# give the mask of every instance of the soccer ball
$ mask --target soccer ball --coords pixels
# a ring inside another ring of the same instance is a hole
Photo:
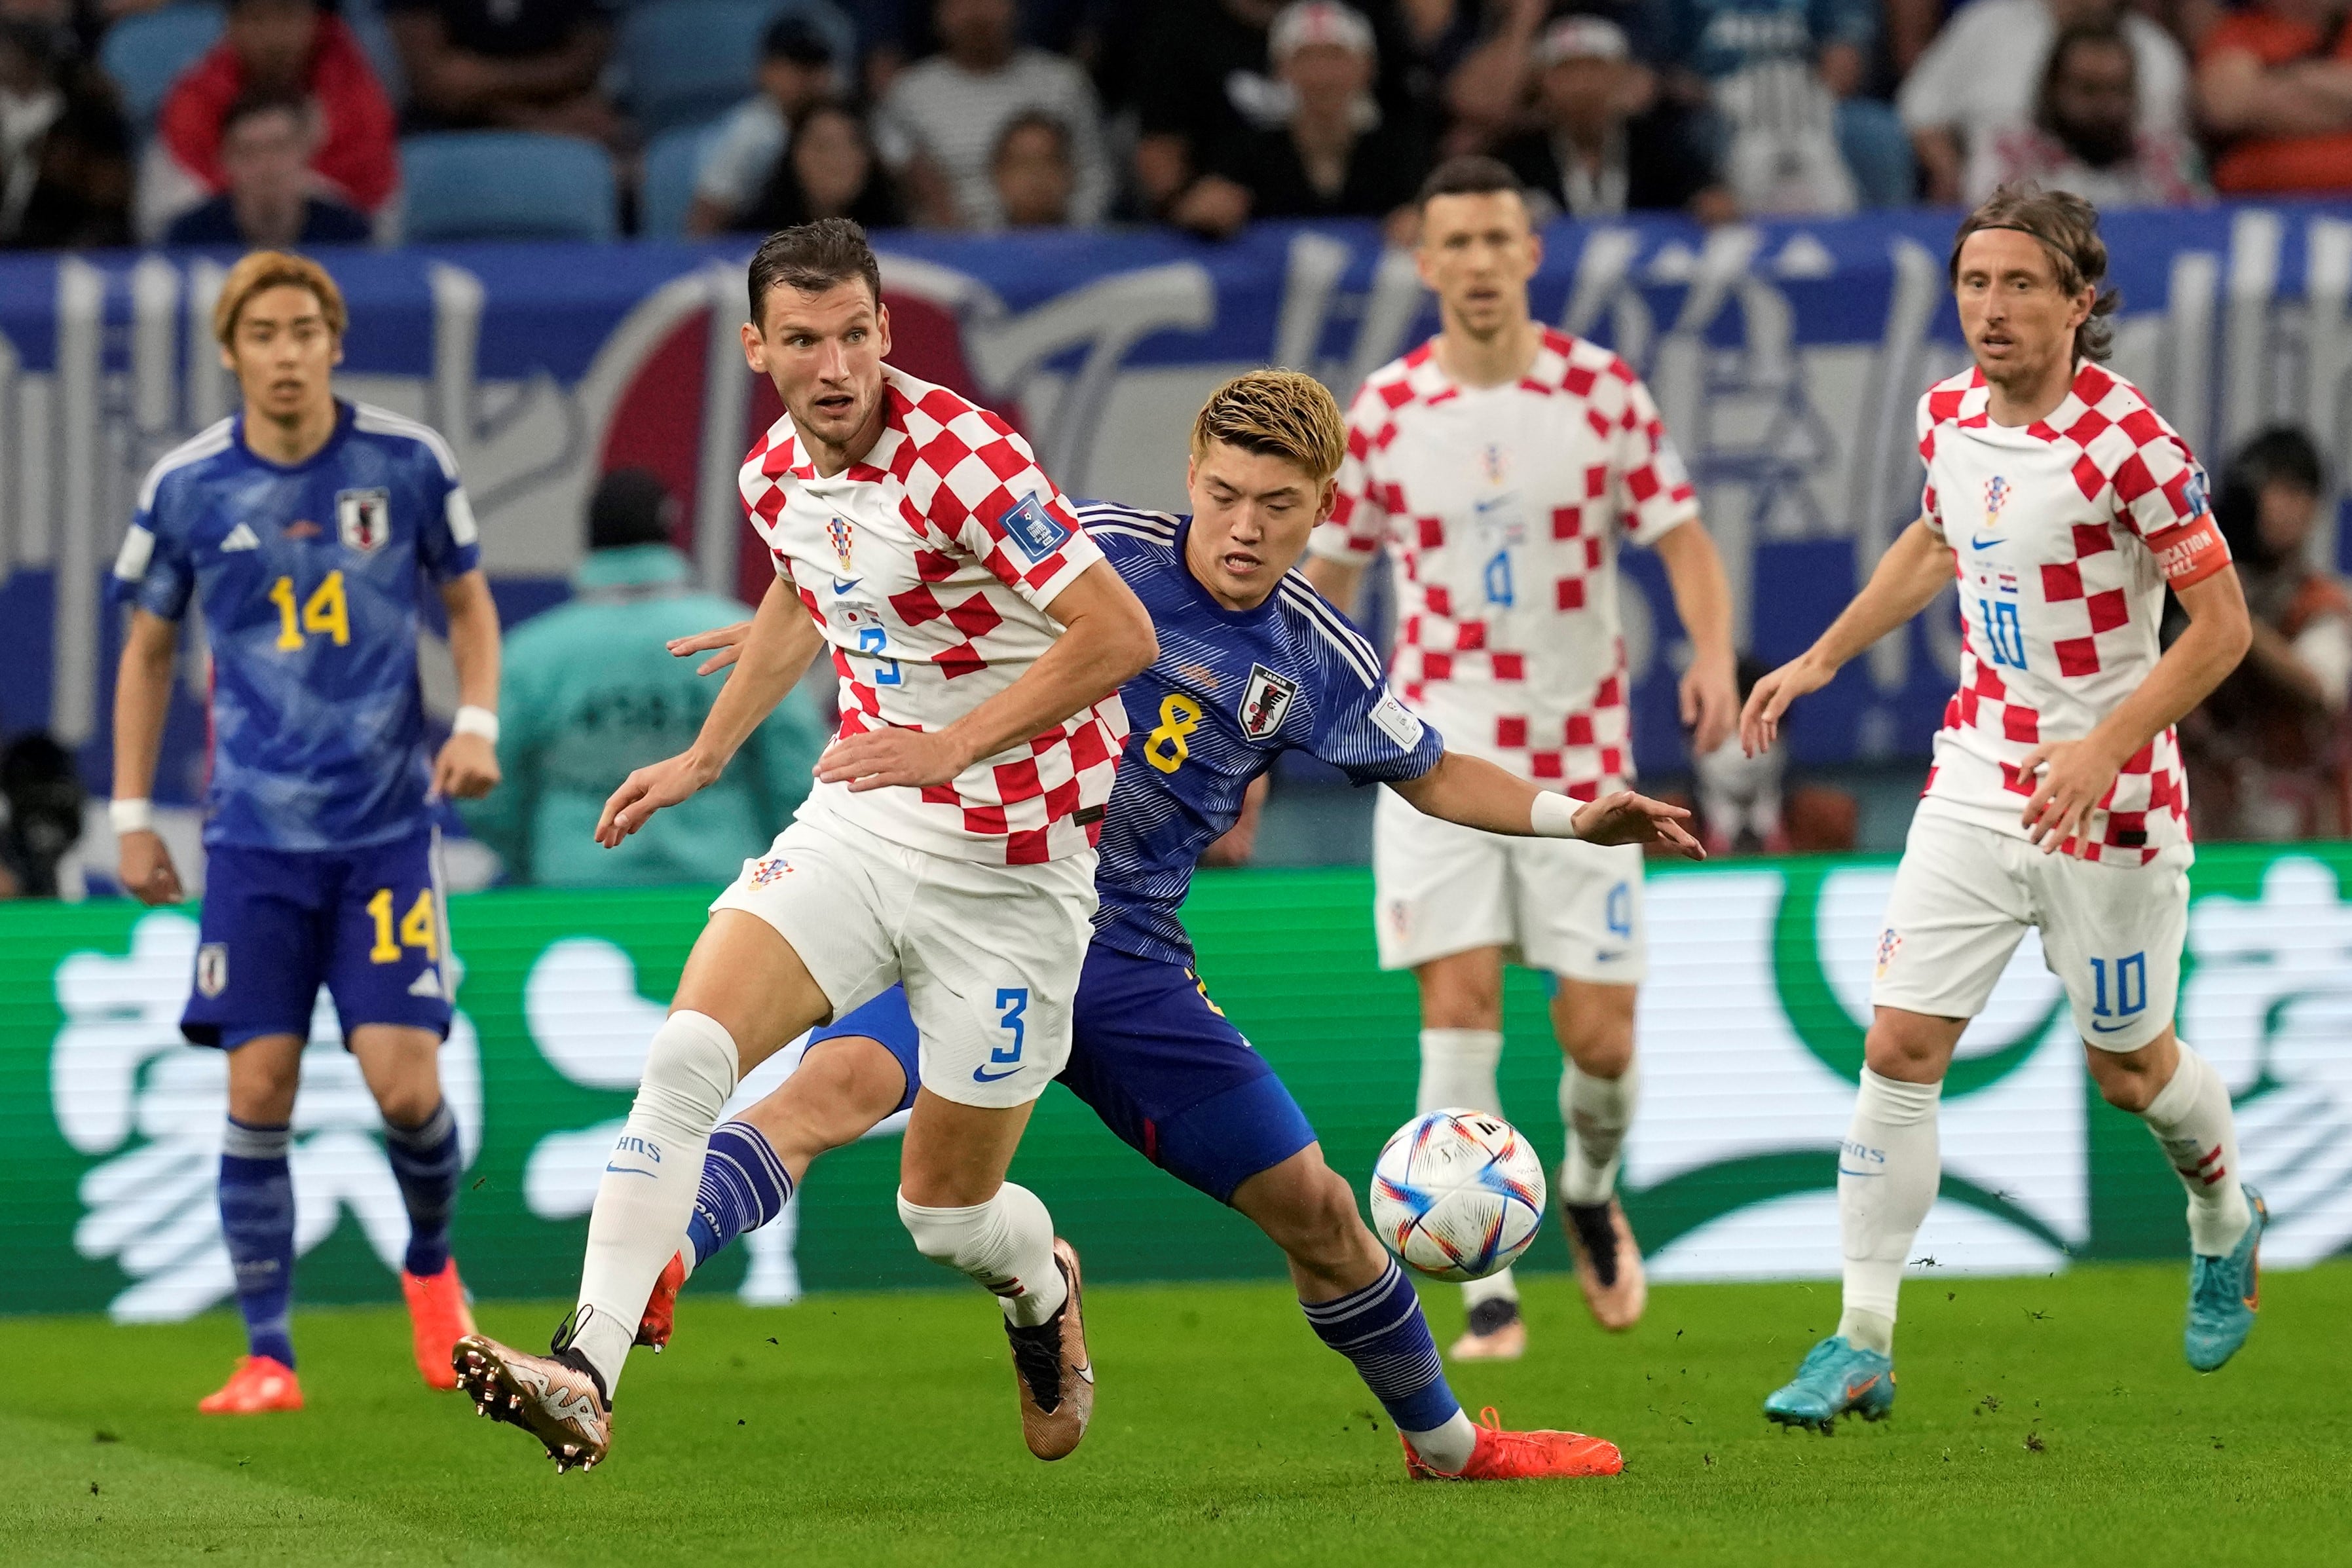
[[[1419,1116],[1391,1137],[1376,1162],[1370,1194],[1373,1229],[1402,1261],[1421,1272],[1454,1281],[1481,1279],[1507,1267],[1526,1250],[1541,1227],[1547,1199],[1543,1168],[1536,1153],[1518,1131],[1496,1114],[1466,1110],[1443,1110]]]

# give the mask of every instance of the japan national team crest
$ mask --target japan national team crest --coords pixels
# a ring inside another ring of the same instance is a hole
[[[1252,740],[1264,740],[1276,733],[1300,690],[1297,682],[1275,673],[1262,665],[1254,665],[1238,710],[1244,732]]]
[[[351,550],[364,554],[373,553],[384,544],[390,536],[388,490],[377,489],[339,490],[336,497],[338,531],[342,543]]]
[[[213,942],[201,945],[196,952],[195,981],[198,991],[206,998],[217,998],[225,991],[227,979],[228,956],[226,943]]]
[[[826,533],[835,553],[842,575],[846,576],[851,573],[854,541],[854,528],[849,521],[836,514],[830,518],[826,525]]]

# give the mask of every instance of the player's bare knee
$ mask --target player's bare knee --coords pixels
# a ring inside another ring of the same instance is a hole
[[[1421,991],[1423,1027],[1492,1030],[1501,1027],[1502,975],[1499,961],[1485,962],[1491,955],[1482,952],[1454,955],[1424,964],[1414,971]]]
[[[1967,1023],[1966,1019],[1935,1017],[1888,1007],[1879,1007],[1865,1038],[1865,1063],[1877,1075],[1904,1082],[1928,1083],[1940,1081],[1948,1070],[1953,1051]]]

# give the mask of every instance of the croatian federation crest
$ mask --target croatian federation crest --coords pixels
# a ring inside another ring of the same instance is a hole
[[[756,887],[766,887],[779,880],[793,869],[788,857],[777,855],[761,858],[751,865],[750,875],[751,883]]]
[[[1299,691],[1298,683],[1258,665],[1254,665],[1238,710],[1243,731],[1252,740],[1264,740],[1276,733]]]
[[[390,537],[388,492],[384,488],[339,490],[336,497],[338,532],[343,545],[355,552],[369,555],[381,548]]]
[[[2003,476],[1995,475],[1986,481],[1984,488],[1984,515],[1986,526],[1990,529],[1997,526],[2000,514],[2012,492],[2012,488]]]
[[[851,574],[854,542],[854,528],[849,521],[836,514],[829,519],[826,525],[826,533],[835,553],[842,575],[846,576]]]

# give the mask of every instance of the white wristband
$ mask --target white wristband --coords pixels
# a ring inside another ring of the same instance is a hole
[[[135,832],[152,831],[152,804],[151,798],[117,798],[110,801],[108,808],[110,826],[118,837]]]
[[[1575,818],[1582,804],[1560,794],[1546,791],[1538,794],[1530,808],[1530,829],[1535,836],[1572,838],[1579,837],[1575,827]]]
[[[452,733],[478,735],[495,746],[499,736],[499,721],[495,711],[477,705],[463,705],[457,710],[452,723]]]

